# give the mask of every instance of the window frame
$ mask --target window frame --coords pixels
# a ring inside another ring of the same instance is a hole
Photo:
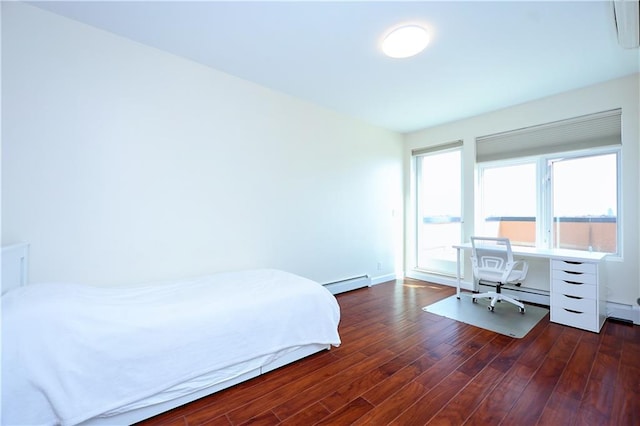
[[[420,237],[421,205],[422,198],[421,195],[422,169],[420,162],[423,157],[449,153],[456,151],[459,153],[460,166],[459,170],[460,174],[460,231],[457,243],[462,243],[464,232],[463,226],[464,222],[463,214],[464,210],[464,153],[462,140],[422,150],[416,150],[412,155],[412,164],[413,168],[412,179],[414,183],[413,193],[413,206],[412,210],[413,218],[414,239],[413,244],[413,269],[421,272],[439,275],[451,276],[455,276],[454,272],[445,271],[445,267],[441,270],[434,270],[419,266]],[[455,268],[456,263],[454,260],[451,266]]]
[[[532,163],[536,164],[536,218],[535,247],[548,249],[554,246],[553,226],[554,222],[553,213],[552,182],[551,170],[553,161],[593,157],[612,154],[616,155],[616,252],[609,254],[609,258],[622,259],[623,255],[623,234],[622,199],[622,145],[616,145],[563,152],[552,153],[483,162],[476,162],[476,170],[475,229],[482,229],[485,216],[483,202],[483,175],[486,168],[505,167],[521,164]]]

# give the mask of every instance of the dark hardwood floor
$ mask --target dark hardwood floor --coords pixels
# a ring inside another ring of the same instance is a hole
[[[463,425],[640,425],[640,327],[607,321],[599,335],[549,322],[548,314],[524,339],[515,339],[424,312],[420,308],[454,293],[452,288],[411,280],[395,283],[386,283],[336,296],[341,307],[340,333],[342,345],[200,400],[145,421],[141,425],[347,425]]]

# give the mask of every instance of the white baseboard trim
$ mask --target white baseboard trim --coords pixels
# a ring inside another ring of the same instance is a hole
[[[606,301],[606,314],[607,318],[615,318],[620,319],[626,321],[632,322],[637,325],[640,325],[640,308],[639,306],[623,304],[612,302]]]
[[[411,270],[406,273],[406,277],[423,281],[431,282],[437,284],[445,285],[453,287],[456,287],[457,283],[455,278],[453,277],[431,274],[415,270]],[[464,279],[461,283],[461,289],[471,291],[473,290],[473,284],[469,282],[465,282]]]
[[[323,286],[329,290],[333,295],[365,287],[371,287],[371,278],[367,275],[363,275],[345,279],[323,284]]]
[[[394,273],[390,273],[392,274],[388,274],[374,277],[371,278],[370,286],[371,286],[391,281],[398,279],[398,275]]]

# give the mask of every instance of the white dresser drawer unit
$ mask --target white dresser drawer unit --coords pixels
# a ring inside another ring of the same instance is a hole
[[[604,309],[604,304],[601,285],[599,281],[599,263],[591,262],[579,262],[553,259],[551,263],[550,314],[551,321],[558,323],[592,331],[599,332],[605,320]]]

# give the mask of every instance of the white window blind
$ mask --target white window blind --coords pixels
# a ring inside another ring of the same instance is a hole
[[[615,145],[621,145],[621,109],[608,111],[521,129],[476,138],[476,162],[484,162],[539,155]]]
[[[423,148],[413,149],[411,152],[413,156],[417,156],[424,155],[432,153],[461,147],[463,144],[463,140],[459,140],[451,142],[437,145]]]

